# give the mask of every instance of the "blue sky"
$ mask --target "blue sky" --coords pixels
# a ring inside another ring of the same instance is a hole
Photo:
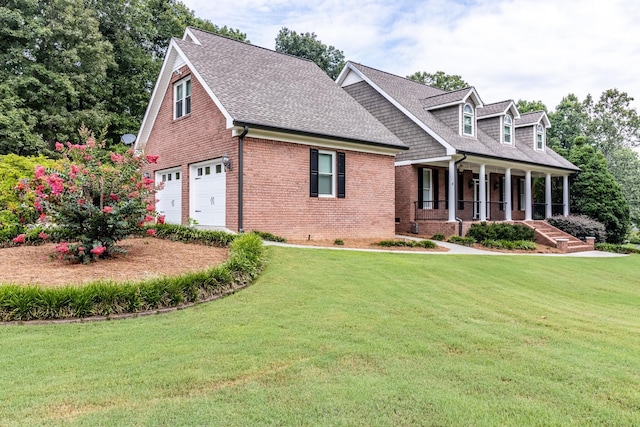
[[[617,88],[635,97],[634,108],[640,108],[640,4],[638,0],[472,0],[450,1],[439,0],[409,1],[362,0],[358,2],[319,0],[312,2],[289,0],[182,0],[198,16],[245,32],[253,44],[273,49],[278,31],[283,27],[299,32],[315,32],[320,40],[343,51],[347,59],[402,76],[418,71],[434,72],[440,70],[450,74],[458,74],[475,87],[485,103],[511,99],[542,100],[551,110],[570,92],[582,99],[589,93],[596,98],[606,89]]]

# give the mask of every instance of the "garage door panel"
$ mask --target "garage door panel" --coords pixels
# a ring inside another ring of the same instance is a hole
[[[225,226],[226,184],[225,174],[221,163],[212,162],[212,163],[201,164],[192,166],[191,173],[191,211],[190,216],[197,221],[199,225],[221,226]]]
[[[182,178],[180,169],[174,169],[170,170],[165,170],[156,172],[156,183],[163,183],[163,189],[156,192],[156,211],[161,215],[165,215],[165,222],[175,224],[181,224],[182,198]]]

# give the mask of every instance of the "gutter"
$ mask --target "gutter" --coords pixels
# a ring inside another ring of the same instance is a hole
[[[249,130],[249,126],[245,125],[243,131],[238,137],[238,233],[244,233],[243,224],[243,152],[244,138],[247,134]]]
[[[458,234],[461,238],[462,236],[463,220],[456,215],[455,219],[458,221]],[[460,184],[458,179],[458,175],[456,172],[456,183],[454,191],[454,200],[457,199],[458,195],[458,185]],[[467,158],[467,154],[462,152],[463,156],[463,157],[455,162],[454,165],[456,167],[456,171],[457,173],[457,168],[459,163],[461,163]],[[457,202],[455,203],[456,209],[456,214],[458,209],[457,206]]]

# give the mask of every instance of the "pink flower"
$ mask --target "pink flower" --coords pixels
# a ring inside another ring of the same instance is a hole
[[[64,145],[62,143],[58,142],[57,143],[56,141],[55,146],[56,151],[60,151],[60,152],[64,150]]]
[[[113,207],[109,206],[105,206],[102,211],[107,214],[111,213],[113,211]]]
[[[61,254],[65,254],[69,252],[69,249],[66,242],[62,242],[55,247],[55,251]]]
[[[45,221],[46,217],[46,214],[42,213],[41,213],[39,217],[39,221],[41,221],[41,222]]]
[[[150,163],[156,164],[159,157],[160,156],[154,155],[147,155],[146,158],[147,162]]]
[[[117,201],[119,200],[119,196],[115,195],[117,194],[111,193],[109,197],[110,197],[112,201]]]
[[[26,236],[25,234],[21,234],[14,238],[13,237],[13,242],[16,243],[24,243],[25,241]]]
[[[151,236],[155,236],[156,232],[156,230],[154,229],[148,229],[147,232],[148,235]]]
[[[87,202],[83,199],[78,199],[78,201],[77,201],[79,205],[84,206],[86,203]]]
[[[148,204],[146,207],[146,210],[150,212],[154,211],[155,209],[153,205],[152,204]]]
[[[87,154],[87,155],[84,156],[84,160],[87,161],[93,160],[92,159],[93,157],[92,156]]]
[[[63,180],[56,174],[54,173],[48,177],[47,182],[52,191],[52,194],[57,195],[61,194],[64,190],[64,184]]]
[[[144,221],[145,222],[150,222],[154,220],[155,218],[154,216],[146,215]]]
[[[42,178],[45,174],[45,170],[44,166],[37,165],[35,168],[35,178]]]
[[[112,162],[119,164],[122,163],[122,162],[124,158],[121,154],[112,152],[111,151],[110,155]]]
[[[84,247],[81,246],[80,245],[77,249],[79,253],[83,253],[84,251]]]
[[[43,231],[41,231],[38,236],[39,236],[40,239],[44,240],[48,239],[49,236]]]
[[[90,251],[93,255],[100,256],[105,250],[106,252],[106,247],[100,245],[95,247]]]
[[[160,215],[157,219],[157,223],[160,224],[164,224],[165,222],[165,215]]]

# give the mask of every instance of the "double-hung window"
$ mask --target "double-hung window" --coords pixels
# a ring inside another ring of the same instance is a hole
[[[191,81],[190,77],[188,77],[179,81],[174,84],[174,119],[176,119],[191,113]]]
[[[469,136],[474,136],[474,125],[475,119],[474,108],[468,103],[463,106],[463,134]]]
[[[538,124],[536,130],[536,150],[544,150],[544,127],[540,124]]]
[[[345,198],[345,153],[321,150],[311,149],[310,154],[310,197],[330,197]]]
[[[503,142],[506,144],[512,144],[512,133],[513,125],[511,116],[507,114],[503,118]]]

